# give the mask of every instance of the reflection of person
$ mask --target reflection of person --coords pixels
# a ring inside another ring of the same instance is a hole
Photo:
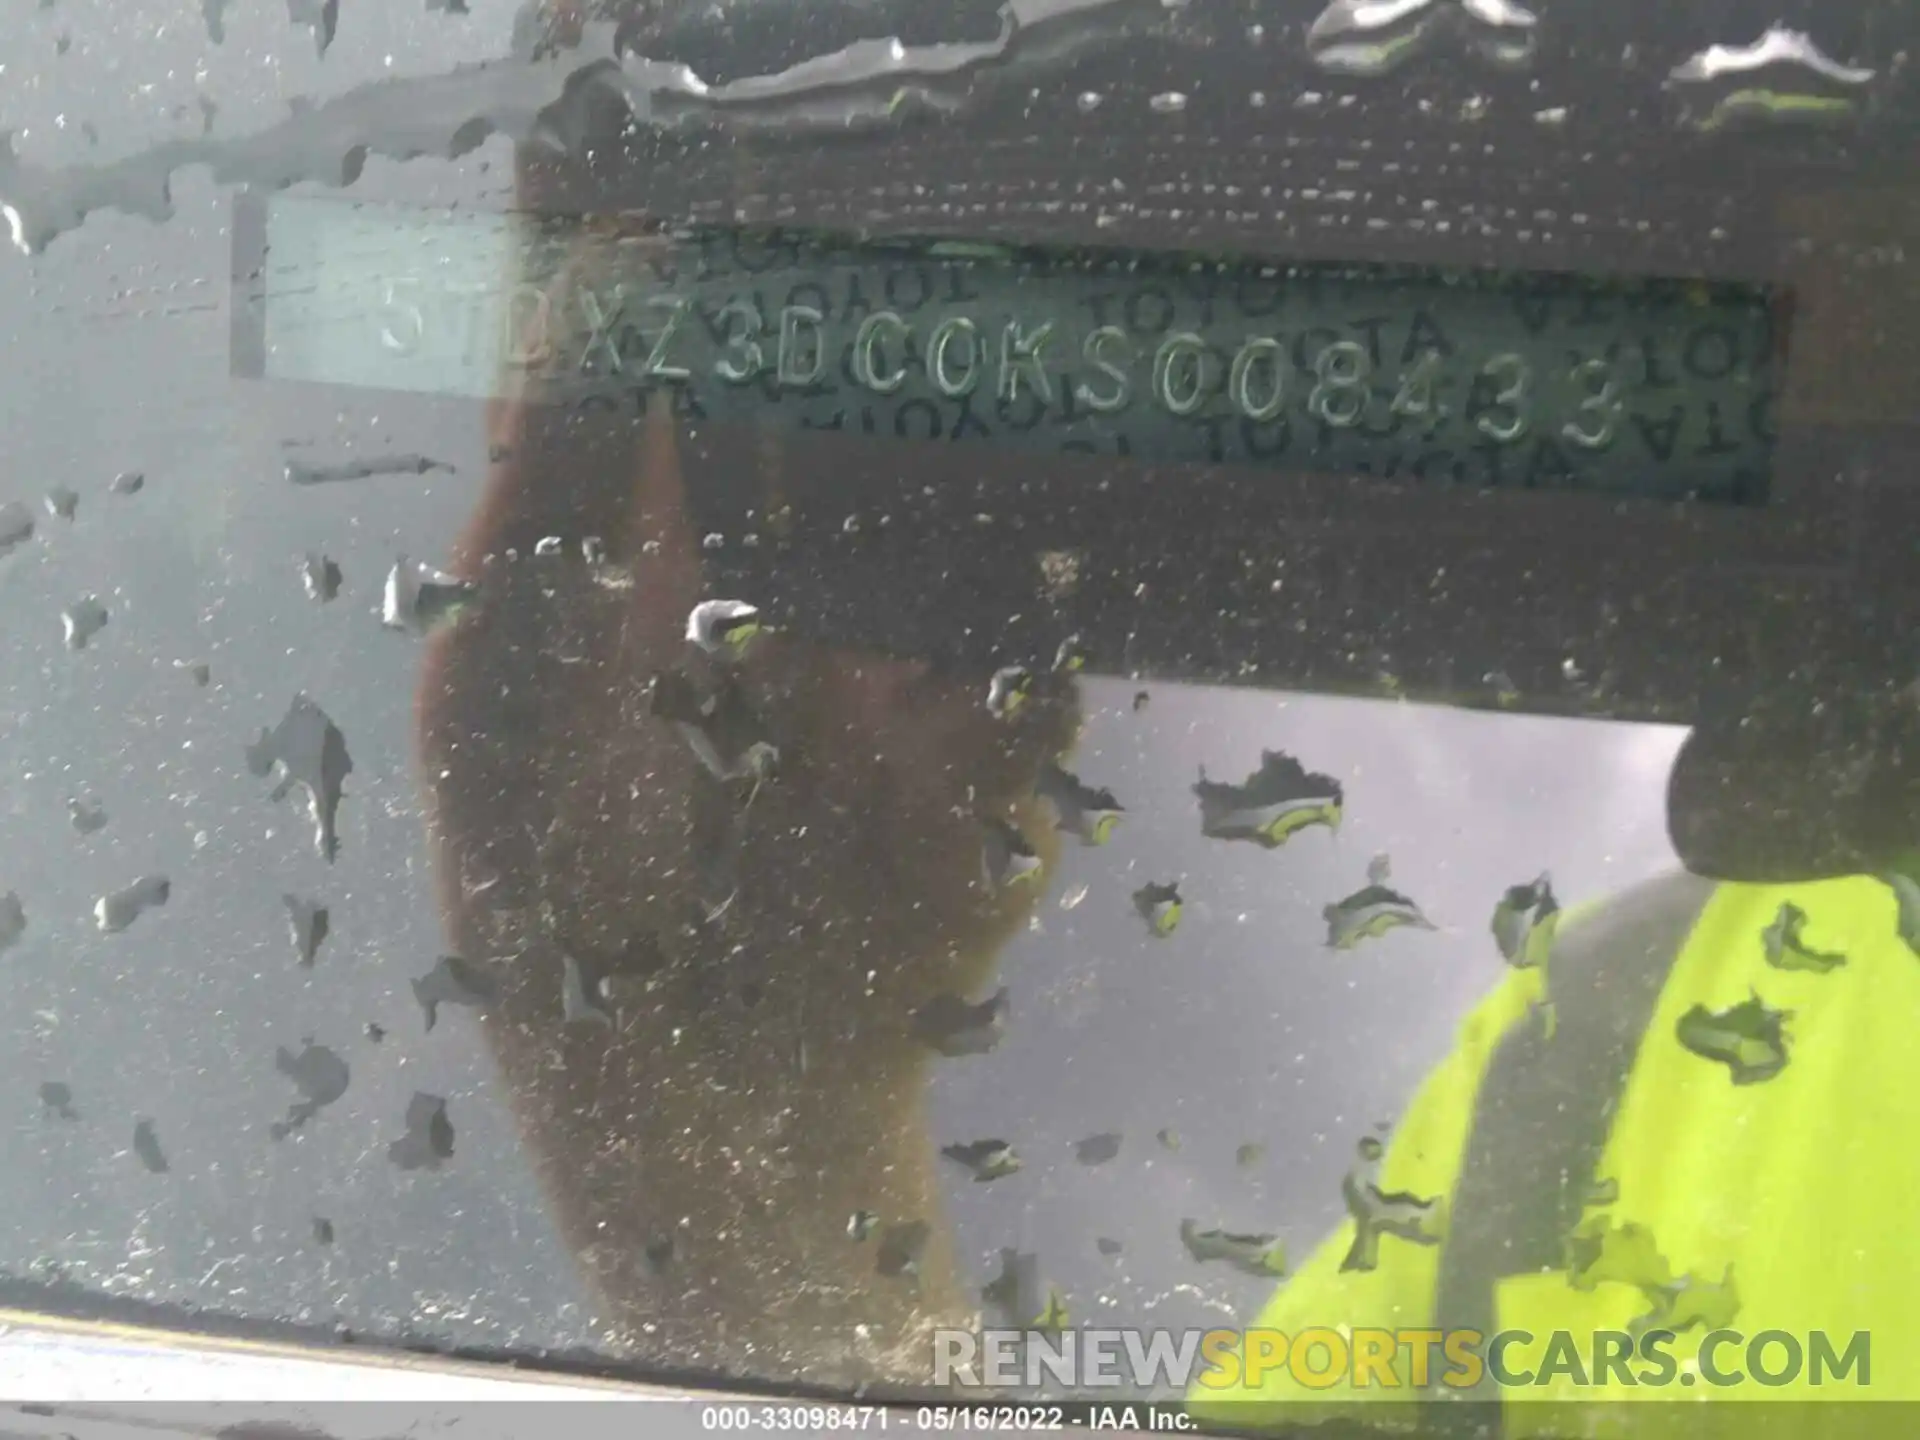
[[[930,1051],[915,1035],[915,1014],[938,996],[979,997],[1038,886],[990,884],[982,862],[989,823],[1010,821],[1048,865],[1059,843],[1033,794],[1042,764],[1070,746],[1076,725],[1070,684],[1043,678],[1014,715],[990,713],[988,676],[812,641],[800,623],[759,633],[732,664],[688,643],[689,612],[708,599],[762,599],[710,592],[690,494],[753,476],[765,515],[777,508],[778,462],[752,435],[704,427],[696,446],[659,392],[639,419],[499,399],[488,412],[492,473],[450,567],[483,589],[479,605],[432,641],[418,702],[440,882],[452,943],[468,958],[505,961],[506,985],[487,1015],[488,1034],[565,1241],[583,1263],[618,1353],[665,1370],[847,1385],[930,1380],[934,1323],[969,1323],[976,1309],[940,1217],[941,1161],[921,1110]],[[567,163],[525,149],[517,158],[520,204],[551,209]],[[627,244],[581,248],[562,260],[563,277],[599,291],[622,278],[591,273],[598,258],[659,244],[614,221]],[[582,11],[564,0],[544,0],[535,14],[560,43],[577,34]],[[718,777],[755,742],[778,758]],[[691,706],[718,695],[723,716],[704,726]],[[554,535],[565,553],[535,554]]]
[[[442,890],[454,944],[471,957],[515,957],[487,1030],[556,1215],[628,1357],[675,1370],[842,1384],[926,1383],[932,1368],[927,1328],[974,1314],[940,1218],[937,1148],[921,1114],[929,1051],[914,1036],[914,1015],[937,996],[979,996],[1036,886],[994,887],[983,870],[987,823],[1009,820],[1048,864],[1058,844],[1033,795],[1042,763],[1070,746],[1076,721],[1067,688],[1043,682],[1016,715],[989,713],[987,677],[812,642],[800,628],[760,632],[734,664],[704,654],[686,638],[690,613],[709,592],[688,494],[768,462],[751,435],[705,435],[695,451],[662,392],[636,421],[500,400],[489,411],[492,475],[451,567],[486,591],[473,615],[434,641],[420,695],[423,748],[432,785]],[[590,986],[602,980],[617,1027],[562,1016],[569,959]],[[521,203],[541,209],[554,172],[525,152],[518,161]],[[546,3],[542,19],[564,41],[582,19],[571,3]],[[716,777],[752,741],[771,746],[774,761]],[[710,727],[679,724],[710,694],[726,714]],[[567,558],[534,555],[545,537],[562,536]],[[873,1234],[855,1241],[848,1227],[869,1213]],[[580,558],[590,536],[603,559]]]
[[[1813,739],[1810,723],[1705,725],[1688,737],[1669,785],[1670,831],[1688,870],[1561,918],[1546,965],[1514,970],[1465,1022],[1454,1054],[1429,1077],[1349,1207],[1354,1213],[1273,1297],[1256,1324],[1293,1335],[1314,1327],[1357,1358],[1370,1330],[1434,1332],[1428,1398],[1499,1402],[1509,1431],[1593,1424],[1592,1412],[1514,1411],[1514,1400],[1913,1398],[1920,1395],[1920,1263],[1908,1236],[1920,1094],[1908,1024],[1920,1010],[1920,866],[1915,863],[1917,725],[1904,702],[1867,706],[1867,729]],[[1297,1372],[1283,1360],[1254,1378],[1224,1369],[1192,1396],[1203,1419],[1249,1429],[1416,1397],[1401,1388],[1312,1385],[1327,1352]],[[1379,1235],[1365,1265],[1353,1243],[1372,1213],[1399,1198],[1433,1202],[1427,1230]],[[1441,1331],[1530,1331],[1502,1348],[1500,1374],[1447,1359]],[[1771,1410],[1794,1433],[1827,1433],[1818,1411]],[[1702,1414],[1691,1406],[1634,1415],[1698,1429]],[[1624,1359],[1610,1370],[1594,1358],[1610,1343]],[[1411,1376],[1412,1344],[1399,1351],[1402,1377]]]
[[[918,663],[827,649],[798,634],[760,633],[735,667],[702,656],[684,635],[692,607],[705,600],[699,539],[688,527],[677,425],[657,399],[643,422],[587,428],[565,411],[496,406],[497,464],[454,568],[484,583],[483,603],[435,642],[420,702],[453,942],[472,958],[511,957],[509,992],[489,1014],[489,1034],[564,1229],[641,1358],[699,1368],[844,1381],[923,1376],[932,1348],[910,1342],[919,1322],[965,1312],[938,1221],[935,1151],[920,1112],[925,1049],[913,1038],[913,1013],[939,994],[978,994],[1034,886],[995,891],[982,872],[984,822],[1010,819],[1046,859],[1056,842],[1031,807],[1040,764],[1071,740],[1071,704],[1043,687],[1011,718],[989,713],[985,678],[939,676]],[[716,779],[660,705],[662,673],[701,693],[730,683],[779,757],[770,771]],[[884,1229],[865,1245],[849,1240],[849,1217],[866,1210],[884,1226],[931,1223],[917,1278],[877,1274]],[[562,1019],[563,955],[613,990],[619,1028]],[[579,537],[601,536],[608,558],[597,568],[580,559]],[[569,558],[533,555],[544,535],[569,537]]]

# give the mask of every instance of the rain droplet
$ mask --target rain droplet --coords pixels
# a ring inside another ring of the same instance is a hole
[[[447,1102],[444,1098],[417,1091],[410,1100],[405,1118],[406,1134],[388,1145],[389,1160],[403,1170],[425,1169],[436,1170],[454,1154],[454,1128],[447,1113]]]
[[[615,1019],[605,1004],[601,985],[588,982],[579,962],[572,954],[563,952],[562,999],[563,1024],[588,1023],[611,1029]]]
[[[90,596],[64,610],[61,615],[66,645],[70,650],[77,651],[85,649],[92,637],[108,624],[108,612],[95,597]]]
[[[39,1097],[47,1113],[57,1118],[70,1121],[80,1119],[73,1107],[71,1089],[65,1082],[49,1081],[41,1084],[38,1091]]]
[[[21,502],[11,501],[0,505],[0,555],[4,555],[31,539],[35,529],[35,522],[28,508]]]
[[[292,894],[284,894],[283,899],[298,963],[304,967],[311,967],[315,962],[318,950],[330,933],[330,919],[328,908]]]
[[[144,1118],[137,1121],[133,1138],[133,1149],[143,1165],[151,1173],[166,1173],[170,1168],[158,1141],[152,1121]]]
[[[302,788],[314,826],[315,844],[324,859],[332,862],[339,848],[336,820],[345,778],[354,769],[343,734],[311,697],[297,693],[285,716],[272,731],[262,730],[258,739],[247,747],[246,755],[249,771],[260,778],[278,772],[279,778],[269,798],[277,802],[296,787]]]
[[[938,995],[914,1013],[913,1032],[921,1042],[950,1058],[988,1053],[1000,1043],[1010,1012],[1009,990],[1002,986],[991,996],[975,1005],[952,993]]]
[[[931,1237],[931,1228],[926,1222],[917,1220],[890,1226],[882,1233],[875,1266],[881,1275],[891,1277],[917,1275],[921,1258]]]
[[[537,542],[534,551],[536,557],[549,557],[559,555],[562,551],[564,542],[560,536],[544,536]]]
[[[1154,95],[1150,100],[1150,107],[1155,113],[1164,114],[1179,113],[1185,109],[1189,99],[1183,92],[1169,91]]]
[[[313,1238],[318,1245],[325,1246],[331,1246],[335,1239],[335,1231],[332,1222],[326,1218],[317,1216],[313,1218],[312,1227]]]
[[[269,1127],[272,1138],[278,1140],[301,1128],[322,1109],[340,1098],[348,1088],[351,1073],[345,1061],[329,1048],[308,1042],[297,1055],[280,1046],[277,1050],[275,1068],[295,1085],[302,1098],[290,1107],[286,1119]]]
[[[422,635],[456,620],[478,601],[479,587],[403,555],[397,558],[386,579],[383,595],[382,623],[389,628]]]
[[[103,806],[96,800],[84,800],[68,797],[67,806],[71,825],[76,832],[82,835],[90,835],[102,829],[107,823],[108,818]]]
[[[211,675],[210,666],[204,662],[192,662],[177,660],[173,662],[175,668],[187,672],[195,685],[202,688],[210,684]]]
[[[734,659],[739,659],[762,628],[757,608],[743,601],[721,599],[701,602],[690,611],[685,633],[687,640],[709,654]]]
[[[71,521],[75,518],[80,500],[78,493],[65,487],[57,487],[47,493],[43,500],[43,504],[49,515],[62,520]]]
[[[1115,1159],[1120,1153],[1123,1137],[1117,1132],[1103,1132],[1075,1142],[1075,1157],[1078,1163],[1087,1166],[1097,1166]]]
[[[1084,91],[1078,95],[1076,103],[1079,110],[1083,113],[1090,113],[1098,108],[1103,102],[1103,96],[1094,91]]]
[[[480,1008],[498,997],[497,978],[486,968],[457,956],[443,955],[430,972],[411,981],[412,991],[423,1012],[426,1031],[431,1032],[437,1022],[438,1007],[443,1004],[456,1004]]]
[[[112,494],[120,496],[131,496],[138,493],[145,487],[144,473],[128,471],[116,475],[109,487]]]
[[[300,568],[304,587],[309,598],[319,603],[328,603],[337,597],[342,583],[342,571],[333,560],[321,553],[310,551],[304,557]]]
[[[94,912],[97,928],[106,933],[118,933],[127,929],[146,909],[164,906],[170,898],[170,881],[166,876],[145,876],[120,890],[102,897],[95,903]]]
[[[702,546],[709,551],[716,551],[725,547],[725,536],[717,531],[705,535]]]
[[[416,453],[363,459],[328,465],[317,465],[294,461],[286,462],[284,470],[286,480],[297,485],[310,485],[350,481],[386,475],[414,474],[419,475],[438,470],[453,471],[453,466]]]

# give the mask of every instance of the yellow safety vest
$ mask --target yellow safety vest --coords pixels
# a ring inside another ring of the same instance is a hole
[[[1861,1410],[1830,1411],[1825,1404],[1920,1398],[1920,957],[1901,936],[1896,892],[1871,876],[1789,885],[1720,884],[1672,875],[1563,922],[1549,969],[1513,971],[1467,1018],[1453,1054],[1426,1079],[1394,1134],[1379,1171],[1380,1190],[1444,1198],[1439,1245],[1383,1236],[1373,1271],[1341,1270],[1355,1230],[1347,1220],[1273,1296],[1254,1325],[1285,1334],[1468,1328],[1533,1334],[1502,1346],[1503,1370],[1536,1382],[1478,1386],[1505,1433],[1700,1433],[1703,1423],[1745,1435],[1764,1417],[1768,1434],[1857,1433]],[[1445,1416],[1470,1371],[1438,1384],[1446,1356],[1434,1348],[1425,1408],[1413,1412],[1407,1388],[1326,1381],[1324,1346],[1303,1380],[1287,1365],[1191,1387],[1190,1413],[1221,1428],[1260,1429],[1338,1418],[1370,1422]],[[1682,1044],[1679,1027],[1690,1011],[1725,1012],[1756,997],[1784,1019],[1785,1068],[1736,1084],[1733,1069]],[[1620,1371],[1569,1372],[1564,1346],[1587,1347],[1594,1332],[1662,1328],[1653,1283],[1666,1274],[1674,1376],[1663,1383],[1624,1383]],[[1805,914],[1798,940],[1817,962],[1787,969],[1769,961],[1766,934],[1789,904]],[[1740,1333],[1700,1356],[1701,1338],[1716,1324]],[[1767,1413],[1719,1402],[1794,1402]],[[1814,1366],[1813,1345],[1826,1344],[1834,1362]],[[1564,1351],[1540,1374],[1552,1343]]]

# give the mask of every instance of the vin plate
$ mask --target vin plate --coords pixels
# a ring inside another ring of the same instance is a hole
[[[808,234],[714,228],[651,237],[565,217],[458,215],[282,196],[268,205],[258,289],[246,309],[258,358],[238,367],[271,378],[478,397],[504,395],[637,414],[649,392],[666,388],[685,417],[947,444],[1377,477],[1424,485],[1562,490],[1754,505],[1767,500],[1784,345],[1780,296],[1762,285],[1289,263],[1101,250],[1027,250],[944,241],[864,243]]]

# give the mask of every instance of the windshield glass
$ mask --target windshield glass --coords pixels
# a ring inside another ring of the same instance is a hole
[[[0,1291],[18,1308],[834,1394],[1170,1403],[1229,1431],[1439,1397],[1604,1403],[1708,1380],[1716,1399],[1828,1385],[1920,1397],[1920,1290],[1902,1231],[1914,1089],[1899,1022],[1920,999],[1910,466],[1916,455],[1912,17],[1872,0],[1805,11],[1436,0],[1315,6],[1068,0],[991,4],[239,6],[128,16],[66,0],[6,20],[1,313],[14,345],[0,505],[0,1138]]]

